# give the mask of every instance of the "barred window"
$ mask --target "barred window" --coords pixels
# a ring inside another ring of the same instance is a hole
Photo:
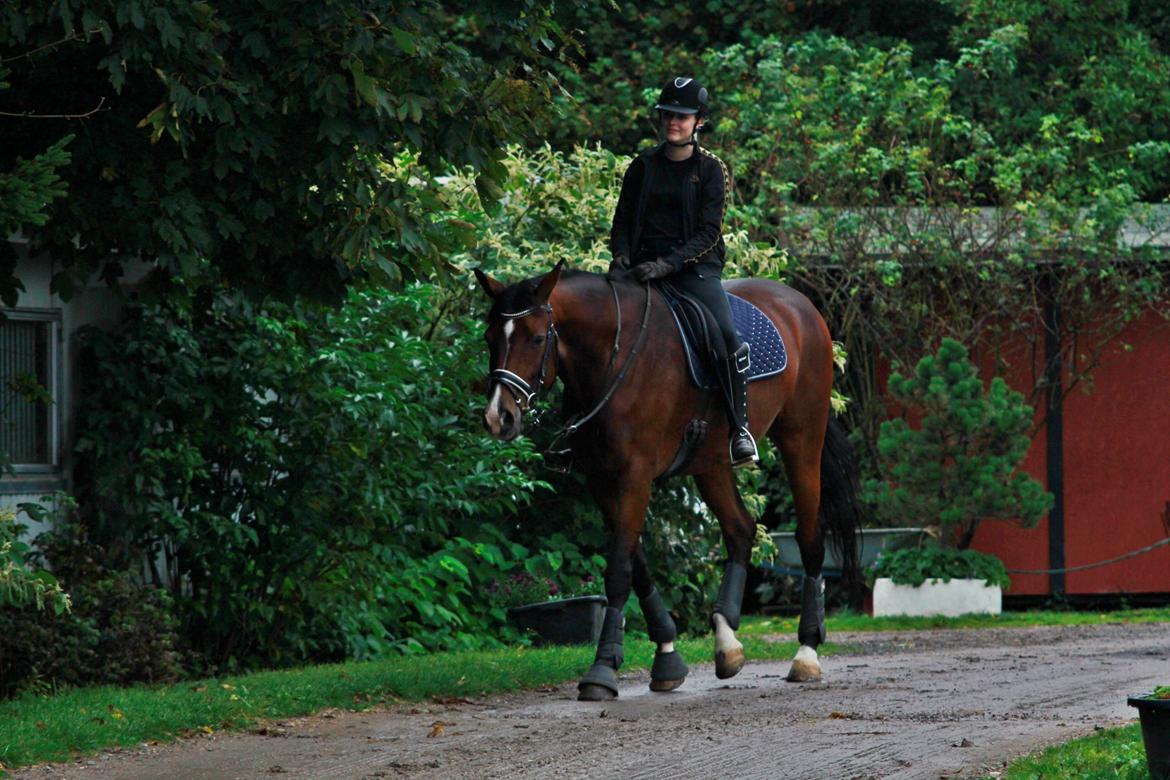
[[[7,310],[0,321],[0,460],[13,465],[15,471],[45,471],[56,465],[57,395],[56,349],[59,317],[53,312],[32,312]]]

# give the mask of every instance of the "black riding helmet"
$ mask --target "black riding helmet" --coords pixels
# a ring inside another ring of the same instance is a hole
[[[664,86],[654,109],[683,114],[697,114],[701,116],[706,112],[708,100],[708,90],[692,78],[680,76],[672,79]]]

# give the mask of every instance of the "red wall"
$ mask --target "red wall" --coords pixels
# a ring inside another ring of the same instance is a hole
[[[1170,502],[1170,322],[1151,313],[1131,324],[1107,351],[1092,375],[1091,393],[1076,389],[1064,401],[1065,566],[1075,566],[1113,558],[1170,536],[1161,516]],[[1066,575],[1066,594],[1170,592],[1170,544],[1128,560]],[[1009,568],[1036,569],[1048,568],[1048,526],[1046,518],[1036,528],[1026,530],[996,521],[982,524],[972,547],[998,555]],[[1013,575],[1010,595],[1043,594],[1050,592],[1047,575]],[[1046,479],[1044,432],[1039,433],[1025,462],[1025,469],[1043,483]],[[1010,385],[1022,390],[1031,384],[1030,364],[1027,375],[1005,376]]]

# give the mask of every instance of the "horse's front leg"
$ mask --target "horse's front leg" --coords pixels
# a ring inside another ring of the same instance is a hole
[[[593,665],[579,682],[579,700],[588,701],[610,700],[618,696],[618,671],[624,659],[623,651],[624,607],[633,586],[634,564],[649,498],[650,479],[634,481],[628,478],[615,485],[611,482],[604,485],[591,486],[606,519],[611,535],[611,545],[607,558],[605,581],[608,604]]]

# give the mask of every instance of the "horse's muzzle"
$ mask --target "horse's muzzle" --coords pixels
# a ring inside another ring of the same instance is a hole
[[[484,417],[484,425],[492,436],[503,441],[512,441],[520,435],[521,429],[520,414],[510,396],[500,391],[498,384],[485,410]]]

